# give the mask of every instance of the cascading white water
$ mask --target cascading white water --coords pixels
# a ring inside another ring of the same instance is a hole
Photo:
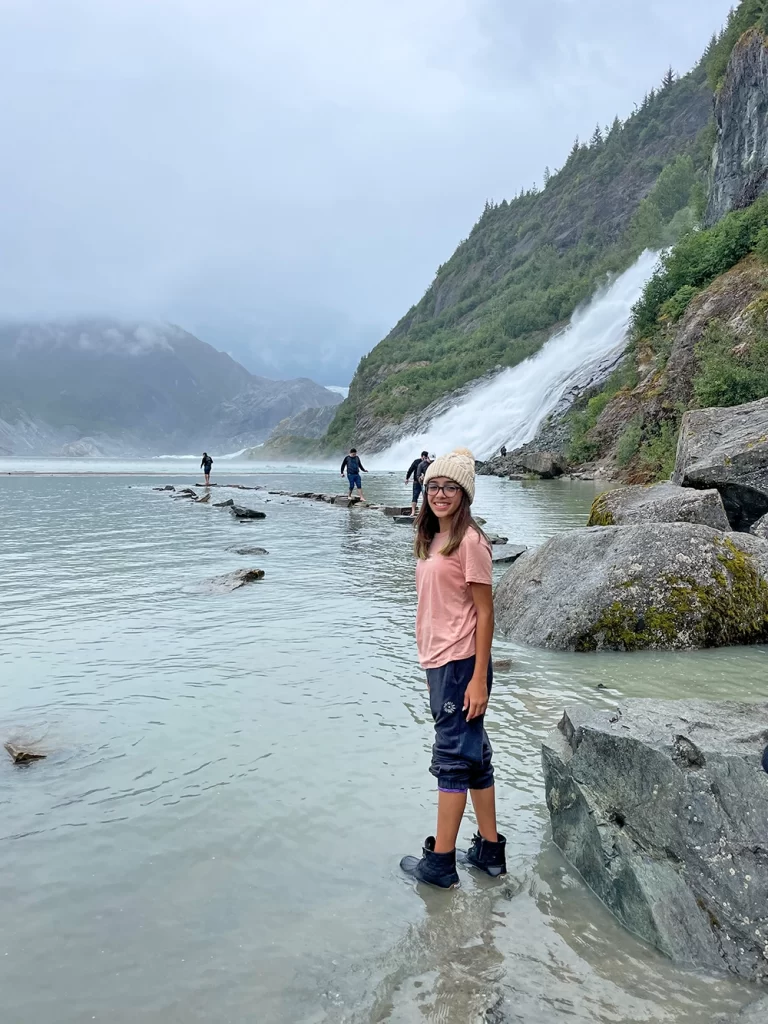
[[[588,305],[576,311],[568,327],[555,335],[533,356],[474,389],[447,412],[435,418],[425,431],[400,441],[371,461],[378,468],[399,468],[409,463],[422,448],[440,454],[461,446],[469,447],[478,459],[489,458],[504,444],[510,451],[531,440],[542,422],[572,389],[584,386],[604,367],[616,359],[626,344],[628,324],[632,307],[638,300],[658,261],[658,254],[646,250],[636,263],[610,285],[599,290]]]

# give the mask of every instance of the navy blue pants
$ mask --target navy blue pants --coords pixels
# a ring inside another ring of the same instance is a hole
[[[447,792],[465,792],[469,789],[486,789],[494,785],[494,773],[492,763],[492,748],[484,727],[484,717],[477,717],[468,722],[463,707],[465,692],[474,672],[475,661],[473,657],[451,662],[439,668],[426,670],[429,687],[430,706],[435,724],[435,734],[430,771],[438,780],[438,789]],[[492,665],[489,661],[487,681],[489,695],[491,690],[493,677]]]
[[[355,487],[362,490],[362,482],[361,475],[358,473],[354,474],[348,474],[349,489],[351,494]]]
[[[419,482],[414,479],[412,487],[412,503],[418,503],[418,501],[422,491],[422,486]]]

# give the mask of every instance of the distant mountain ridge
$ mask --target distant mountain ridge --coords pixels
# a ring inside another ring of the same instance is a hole
[[[279,421],[307,409],[339,404],[341,396],[308,379],[276,381],[253,375],[233,359],[175,325],[104,318],[33,323],[0,323],[0,453],[20,455],[93,454],[156,454],[206,450],[233,450],[261,442]]]

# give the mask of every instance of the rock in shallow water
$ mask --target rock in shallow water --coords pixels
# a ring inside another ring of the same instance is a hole
[[[229,508],[230,513],[236,518],[241,519],[266,519],[266,513],[259,511],[232,504]]]
[[[501,632],[517,641],[537,646],[573,651],[661,649],[688,649],[768,641],[768,543],[748,535],[719,532],[705,526],[682,523],[576,529],[552,538],[542,546],[521,556],[499,582],[495,597],[496,621]]]
[[[236,554],[243,556],[250,555],[268,555],[268,550],[262,547],[237,547],[229,549],[229,550]]]
[[[577,707],[566,711],[558,729],[543,745],[543,769],[554,840],[583,878],[626,927],[678,962],[729,971],[754,981],[768,981],[768,780],[759,762],[768,737],[768,703],[626,700],[613,712]]]
[[[597,497],[592,506],[588,526],[612,526],[631,525],[643,522],[685,522],[702,524],[723,531],[730,531],[730,525],[719,491],[715,489],[699,490],[677,486],[668,482],[647,486],[639,485],[620,488],[605,492]]]
[[[253,582],[263,579],[265,575],[264,570],[258,569],[239,569],[231,573],[211,579],[208,583],[208,588],[217,593],[227,593]]]

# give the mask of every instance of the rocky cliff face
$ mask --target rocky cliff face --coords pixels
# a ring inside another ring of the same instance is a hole
[[[754,28],[744,35],[733,51],[724,82],[716,98],[715,107],[717,138],[713,159],[710,193],[705,224],[712,225],[732,210],[746,208],[768,189],[768,41],[760,29]]]

